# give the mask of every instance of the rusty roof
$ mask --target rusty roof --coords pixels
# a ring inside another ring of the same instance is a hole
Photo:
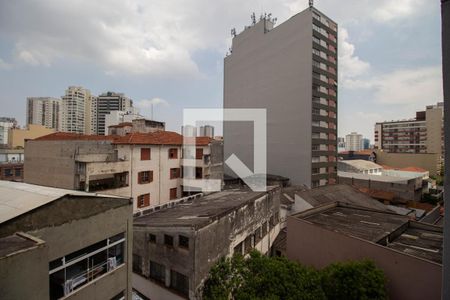
[[[155,145],[183,145],[183,136],[175,132],[167,131],[158,131],[151,133],[131,133],[121,137],[116,138],[113,143],[116,144]],[[208,137],[196,137],[196,145],[208,145],[212,139]],[[193,141],[193,137],[186,140],[188,143]]]
[[[32,140],[37,141],[55,141],[74,140],[78,140],[107,141],[111,141],[118,137],[116,136],[108,135],[110,136],[101,135],[87,135],[74,133],[62,132],[56,132]]]

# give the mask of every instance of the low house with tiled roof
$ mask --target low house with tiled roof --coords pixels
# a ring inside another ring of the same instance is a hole
[[[185,150],[184,156],[193,159],[187,160],[182,158],[183,136],[177,133],[168,131],[158,131],[151,133],[132,133],[122,136],[107,136],[85,135],[69,133],[55,133],[33,140],[27,141],[25,148],[26,155],[25,168],[29,173],[24,177],[24,182],[54,187],[102,193],[133,198],[133,204],[135,212],[160,206],[187,195],[195,190],[183,185],[183,173],[188,173],[192,179],[219,179],[222,183],[222,143],[207,137],[197,137],[194,142],[192,138],[185,141],[189,145],[190,155]]]

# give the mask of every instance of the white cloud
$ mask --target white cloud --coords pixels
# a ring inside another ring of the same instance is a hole
[[[145,99],[140,101],[136,103],[136,106],[142,109],[149,109],[155,106],[159,106],[169,107],[169,102],[163,99],[159,98],[153,98],[151,99]]]
[[[355,54],[355,47],[349,40],[349,36],[348,31],[344,28],[340,28],[339,33],[339,63],[340,77],[345,87],[346,80],[362,75],[368,72],[370,68],[370,64],[367,62],[362,60],[357,56]]]
[[[434,66],[432,67],[424,67],[413,69],[404,69],[362,80],[348,80],[346,87],[350,89],[373,89],[374,101],[383,104],[400,104],[409,105],[421,103],[434,103],[442,100],[442,71],[440,66]]]
[[[425,8],[426,5],[429,5],[429,0],[396,0],[394,1],[390,0],[388,1],[384,1],[373,11],[372,16],[376,21],[383,22],[397,20],[415,15]]]

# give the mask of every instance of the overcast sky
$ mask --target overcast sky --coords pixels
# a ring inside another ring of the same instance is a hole
[[[246,0],[70,0],[0,0],[0,116],[16,117],[24,125],[26,96],[62,96],[68,85],[82,85],[97,94],[107,91],[122,92],[131,97],[144,114],[149,115],[150,104],[155,103],[154,119],[166,121],[168,130],[178,130],[182,122],[182,109],[189,107],[221,107],[223,99],[223,58],[231,44],[230,28],[235,27],[239,33],[245,25],[249,25],[251,13],[271,12],[280,23],[307,7],[307,0]],[[415,111],[442,100],[440,25],[440,0],[315,0],[315,7],[339,23],[339,135],[343,136],[352,131],[358,131],[373,140],[373,126],[376,121],[414,117]]]

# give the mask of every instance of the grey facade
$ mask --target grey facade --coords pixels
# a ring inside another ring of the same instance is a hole
[[[264,253],[268,253],[279,231],[279,188],[273,188],[266,192],[253,192],[247,189],[229,190],[212,194],[195,199],[190,203],[181,204],[171,208],[134,219],[133,268],[133,287],[148,298],[155,299],[178,299],[177,295],[184,298],[195,299],[199,298],[202,286],[211,267],[222,257],[229,256],[237,252],[245,254],[254,248]]]
[[[96,106],[97,104],[97,134],[103,135],[109,130],[105,126],[105,116],[112,111],[125,111],[132,107],[132,101],[121,93],[107,92],[98,96]]]
[[[132,289],[131,281],[132,221],[132,206],[130,200],[125,198],[99,196],[92,194],[42,187],[20,183],[0,183],[0,262],[0,270],[9,270],[0,274],[0,289],[2,293],[1,299],[60,299],[111,299],[120,295],[130,300]],[[15,204],[15,208],[10,207],[20,200],[20,205]]]
[[[316,186],[334,182],[336,177],[337,132],[337,25],[312,6],[276,27],[270,17],[262,17],[260,21],[247,28],[233,38],[232,53],[224,59],[224,108],[258,108],[267,109],[267,173],[289,177],[293,184],[304,184],[308,186]],[[251,169],[253,169],[253,124],[249,122],[224,122],[224,135],[225,159],[234,153]],[[225,169],[226,174],[233,176],[232,171]],[[266,145],[256,145],[262,147]]]
[[[450,0],[441,0],[442,6],[442,42],[443,64],[443,76],[444,98],[444,121],[445,145],[450,145],[450,68]],[[444,242],[444,263],[443,286],[443,299],[450,299],[450,254],[449,256],[450,248],[450,224],[447,217],[444,225],[445,229],[444,231],[445,235]],[[450,165],[450,151],[445,151],[445,173],[448,175],[450,171],[448,169]],[[444,186],[446,191],[450,191],[450,181],[446,175]],[[445,205],[445,213],[448,217],[450,214],[450,205]],[[443,194],[448,203],[450,197],[448,192]]]

